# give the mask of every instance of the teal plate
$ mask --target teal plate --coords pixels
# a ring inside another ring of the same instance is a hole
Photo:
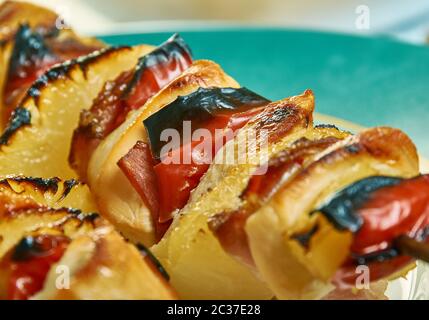
[[[223,29],[219,30],[180,32],[193,51],[196,59],[210,59],[217,62],[241,84],[273,100],[300,93],[309,87],[314,91],[316,98],[316,111],[322,113],[344,119],[365,126],[391,126],[403,129],[415,141],[423,155],[429,157],[428,129],[429,125],[429,47],[405,44],[385,37],[361,37],[337,34],[281,29]],[[117,45],[122,44],[133,45],[141,43],[158,44],[168,38],[172,33],[124,34],[99,37],[108,43]]]

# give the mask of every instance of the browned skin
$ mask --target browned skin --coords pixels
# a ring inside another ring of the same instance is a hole
[[[66,62],[53,67],[50,71],[35,81],[26,92],[25,95],[21,101],[20,105],[30,104],[29,100],[33,100],[35,105],[40,109],[41,105],[39,98],[45,87],[56,82],[57,80],[69,77],[73,70],[77,68],[85,72],[91,64],[103,63],[101,61],[109,59],[109,56],[117,54],[116,49],[111,47],[100,50],[72,61],[71,63]],[[0,145],[9,145],[13,143],[13,138],[16,132],[21,128],[31,125],[31,114],[29,121],[22,120],[22,115],[17,113],[12,113],[5,130],[0,138]],[[123,47],[118,50],[131,50],[131,47]]]
[[[263,130],[268,131],[268,143],[270,144],[278,141],[289,133],[296,125],[296,123],[300,123],[304,122],[304,127],[307,127],[312,121],[312,110],[304,110],[298,106],[287,101],[282,101],[280,102],[275,102],[270,104],[259,114],[250,120],[247,126],[251,126],[258,134]],[[308,94],[307,90],[306,94]]]
[[[37,28],[42,30],[46,30],[50,29],[54,26],[58,16],[57,14],[45,8],[25,2],[9,1],[5,1],[0,7],[0,39],[3,40],[7,39],[13,36],[20,24],[25,23],[29,23],[32,28]]]
[[[46,53],[45,57],[37,61],[27,61],[16,70],[9,67],[8,74],[4,88],[3,96],[4,106],[2,119],[6,122],[10,117],[11,113],[24,97],[32,82],[36,80],[38,75],[49,66],[86,55],[102,48],[104,46],[100,43],[95,41],[85,43],[82,41],[70,31],[65,31],[55,36],[45,37],[44,42],[51,53]]]
[[[121,105],[121,100],[124,93],[127,89],[127,85],[133,76],[133,72],[129,71],[121,74],[118,78],[113,81],[108,81],[95,100],[90,110],[83,110],[80,115],[80,120],[78,128],[74,131],[69,158],[69,162],[71,166],[78,173],[80,180],[87,181],[87,170],[90,158],[96,148],[99,144],[116,126],[115,121],[120,113],[124,111]]]
[[[75,276],[79,281],[86,282],[86,281],[91,282],[91,278],[98,275],[100,266],[110,267],[114,268],[116,265],[120,265],[122,263],[130,263],[130,260],[127,261],[123,251],[124,247],[120,250],[122,246],[117,243],[113,243],[104,238],[102,238],[96,241],[96,247],[95,252],[90,262],[81,269]],[[145,263],[156,276],[163,286],[170,289],[172,297],[178,298],[176,294],[167,281],[161,274],[149,257],[141,257],[139,252],[138,259],[143,259]],[[132,249],[133,256],[138,252],[133,247]],[[65,298],[68,294],[64,292],[66,296],[62,297],[60,293],[60,298]],[[127,245],[131,249],[131,245]],[[119,250],[111,250],[115,248]],[[113,237],[117,239],[117,236]],[[75,295],[74,298],[78,298]]]
[[[220,242],[224,249],[232,255],[238,258],[247,264],[254,265],[250,251],[245,227],[248,217],[266,203],[279,188],[281,186],[284,175],[293,172],[297,172],[306,159],[322,151],[340,140],[338,137],[329,137],[318,140],[310,140],[303,138],[297,141],[292,145],[291,150],[282,151],[269,161],[267,173],[262,176],[255,175],[250,181],[247,188],[241,196],[244,201],[243,206],[237,210],[233,212],[222,213],[214,216],[209,220],[209,226]]]
[[[357,157],[363,154],[369,154],[375,158],[393,161],[399,160],[400,154],[404,153],[409,158],[418,163],[418,154],[415,146],[408,136],[399,130],[386,127],[379,127],[365,132],[356,136],[356,143],[352,143],[344,147],[327,154],[317,161],[313,163],[300,173],[297,179],[305,179],[305,176],[310,175],[313,170],[317,170],[318,166],[350,157]],[[398,146],[395,148],[391,147],[393,146]]]

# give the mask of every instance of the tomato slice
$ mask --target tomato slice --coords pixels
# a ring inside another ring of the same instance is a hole
[[[26,237],[19,243],[10,257],[11,261],[10,265],[10,276],[8,284],[8,299],[13,300],[26,300],[42,289],[47,275],[52,265],[60,260],[70,241],[68,237],[60,236],[43,235],[35,237]]]

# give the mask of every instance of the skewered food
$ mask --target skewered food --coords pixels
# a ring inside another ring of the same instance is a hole
[[[256,299],[383,298],[387,283],[413,269],[416,259],[429,261],[429,176],[420,174],[418,151],[404,132],[388,127],[367,129],[355,134],[330,125],[313,125],[315,101],[312,90],[274,102],[240,85],[211,60],[193,60],[190,49],[179,35],[175,35],[159,46],[107,47],[96,40],[79,37],[70,30],[55,30],[58,16],[51,12],[28,4],[7,2],[0,7],[1,46],[0,91],[0,114],[7,125],[0,139],[0,299]],[[364,272],[367,289],[356,288],[362,276],[360,271]]]
[[[0,73],[1,90],[0,97],[1,111],[0,124],[2,128],[6,125],[12,112],[18,105],[33,82],[53,65],[91,53],[104,47],[104,43],[92,38],[79,37],[69,28],[58,29],[58,22],[60,18],[54,13],[27,3],[6,1],[0,8],[0,28],[3,33],[3,41],[0,52],[4,65]]]
[[[141,254],[135,246],[128,243],[106,222],[95,213],[64,207],[71,204],[80,205],[86,210],[92,210],[92,203],[82,203],[87,190],[85,186],[69,181],[60,181],[56,179],[34,179],[18,177],[0,181],[0,235],[2,240],[0,244],[0,299],[101,299],[105,298],[116,299],[171,299],[177,297],[158,268],[158,262],[153,260],[146,250]],[[61,269],[66,277],[62,285],[58,285],[59,273]]]

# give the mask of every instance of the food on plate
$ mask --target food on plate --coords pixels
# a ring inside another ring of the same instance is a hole
[[[54,27],[59,17],[56,13],[46,8],[22,1],[11,1],[7,0],[2,3],[0,7],[0,39],[4,41],[12,36],[22,24],[28,24],[31,29],[36,29],[42,32],[46,32]]]
[[[36,180],[29,178],[18,177],[0,182],[0,235],[2,240],[0,244],[0,299],[13,299],[17,300],[38,299],[169,299],[177,297],[169,285],[163,270],[158,270],[159,263],[142,246],[142,253],[133,245],[129,244],[106,222],[95,213],[61,207],[82,199],[72,199],[80,196],[82,191],[72,189],[81,188],[66,181],[61,182],[57,179],[51,180]],[[62,271],[65,278],[59,278]]]
[[[149,246],[156,242],[156,228],[149,208],[133,185],[118,165],[119,161],[131,151],[138,141],[148,143],[148,137],[142,122],[157,111],[171,103],[179,96],[189,94],[201,87],[238,87],[237,83],[230,77],[215,63],[205,60],[197,60],[179,76],[173,80],[150,99],[139,109],[130,115],[127,120],[103,140],[97,148],[90,160],[88,170],[88,183],[95,196],[100,212],[110,221],[128,238],[133,241],[142,243]]]
[[[80,111],[91,106],[92,101],[107,81],[115,78],[122,72],[136,65],[138,58],[151,51],[153,47],[144,45],[135,47],[122,47],[102,49],[91,54],[55,66],[48,70],[32,84],[19,105],[13,112],[9,121],[0,138],[0,176],[4,177],[8,175],[18,174],[28,176],[49,178],[57,176],[67,179],[77,177],[76,173],[70,167],[68,163],[68,156],[72,134],[78,123]]]
[[[109,47],[97,40],[78,36],[72,30],[57,27],[60,17],[48,10],[26,3],[6,1],[0,8],[0,86],[0,121],[6,124],[0,139],[0,299],[234,299],[386,299],[385,292],[388,283],[414,269],[416,260],[429,261],[429,175],[421,173],[416,147],[403,131],[388,127],[376,127],[352,133],[328,124],[314,125],[315,96],[311,90],[275,102],[239,84],[216,63],[208,60],[194,60],[187,44],[177,33],[156,48],[150,45]],[[364,289],[358,286],[362,272],[367,285]]]
[[[69,160],[70,164],[79,174],[80,180],[86,180],[86,173],[89,161],[95,149],[104,138],[125,121],[126,116],[131,110],[135,110],[142,106],[145,102],[171,81],[178,76],[192,64],[192,57],[189,48],[179,35],[174,35],[162,45],[140,58],[136,66],[123,72],[115,80],[106,82],[89,110],[85,109],[81,111],[79,125],[74,131]]]
[[[10,31],[10,36],[3,40],[0,52],[2,61],[7,67],[3,67],[0,73],[0,81],[2,86],[0,95],[1,115],[1,128],[5,126],[10,117],[11,113],[18,105],[33,82],[53,65],[91,53],[104,47],[104,43],[92,38],[79,37],[69,28],[58,29],[56,23],[60,18],[53,14],[56,18],[51,20],[48,13],[43,20],[38,14],[38,10],[29,4],[16,2],[6,2],[0,8],[0,12],[4,13],[4,19],[0,19],[0,29]],[[24,21],[22,16],[34,16],[32,21]]]
[[[418,174],[418,160],[415,148],[407,136],[398,130],[387,128],[374,128],[344,139],[313,155],[303,157],[301,167],[296,172],[293,166],[289,168],[294,156],[286,157],[286,166],[281,171],[282,180],[275,187],[276,192],[268,197],[268,202],[259,208],[257,204],[246,212],[246,208],[236,209],[247,217],[244,226],[252,258],[257,268],[279,297],[286,298],[317,298],[324,294],[324,289],[329,290],[331,279],[348,257],[354,239],[351,230],[338,229],[325,215],[313,214],[314,210],[338,191],[350,184],[366,177],[382,175],[409,178]],[[262,244],[268,244],[273,250],[262,249]],[[262,235],[270,227],[270,236]],[[372,281],[379,280],[371,272]],[[273,264],[267,263],[270,259],[277,262]],[[378,221],[383,218],[377,217]],[[303,243],[299,241],[302,237]]]

